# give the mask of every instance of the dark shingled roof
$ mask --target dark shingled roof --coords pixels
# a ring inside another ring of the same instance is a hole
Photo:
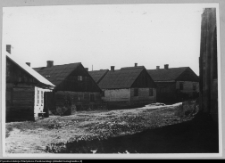
[[[155,82],[156,81],[172,81],[177,79],[185,70],[190,69],[189,67],[179,67],[181,68],[177,68],[161,69],[147,70],[149,74]]]
[[[103,69],[105,70],[101,70],[89,71],[90,76],[93,78],[96,83],[99,83],[101,80],[106,74],[109,70],[107,69]]]
[[[80,65],[81,65],[80,61],[79,63],[74,63],[62,65],[57,65],[50,67],[46,67],[34,68],[34,70],[35,70],[50,81],[54,84],[57,85],[61,83],[66,77]]]
[[[108,71],[108,72],[105,76],[99,83],[99,87],[102,89],[117,89],[126,88],[130,88],[139,75],[145,68],[144,66],[139,66],[135,67],[121,68],[120,70]]]
[[[11,55],[6,52],[4,54],[6,55],[6,59],[7,58],[13,62],[15,64],[25,71],[27,73],[37,80],[41,83],[45,85],[50,86],[50,89],[52,89],[56,86],[54,85],[48,80],[44,77],[35,71],[29,66],[26,64],[22,62],[17,58],[15,56]]]

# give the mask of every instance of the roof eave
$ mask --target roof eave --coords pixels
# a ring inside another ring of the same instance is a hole
[[[163,81],[158,80],[160,81],[155,80],[154,82],[176,82],[176,80],[171,80],[165,81],[167,80]]]
[[[121,88],[100,88],[103,90],[110,90],[123,89],[130,89],[132,87],[123,87]]]

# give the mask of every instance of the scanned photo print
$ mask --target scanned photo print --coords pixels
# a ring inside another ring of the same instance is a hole
[[[3,113],[4,126],[3,151],[6,155],[23,154],[120,154],[219,154],[221,142],[220,132],[220,95],[218,91],[220,80],[219,27],[219,11],[218,4],[91,4],[85,5],[30,6],[3,7],[2,56],[2,70],[4,86],[3,92],[4,100]]]

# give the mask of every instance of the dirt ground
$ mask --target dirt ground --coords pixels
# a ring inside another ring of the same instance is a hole
[[[191,121],[194,117],[192,110],[186,114],[181,114],[179,110],[183,110],[182,103],[166,106],[148,107],[140,108],[115,110],[107,111],[86,111],[78,112],[74,115],[66,116],[51,116],[48,118],[41,119],[35,122],[14,122],[6,124],[6,137],[5,148],[7,153],[37,153],[60,152],[56,147],[65,145],[80,141],[103,140],[132,135],[143,132],[147,130],[155,129],[182,123]]]

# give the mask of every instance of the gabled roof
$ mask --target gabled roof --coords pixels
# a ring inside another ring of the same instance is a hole
[[[187,67],[180,67],[178,68],[173,68],[163,69],[159,69],[147,70],[149,74],[155,82],[156,81],[174,81],[184,72],[189,69],[191,68]]]
[[[55,85],[53,84],[45,78],[38,73],[25,63],[21,62],[19,59],[12,55],[7,53],[6,51],[5,53],[6,57],[10,59],[10,60],[16,64],[25,71],[29,74],[34,78],[39,81],[39,82],[43,84],[51,87],[55,87]]]
[[[104,77],[99,83],[99,87],[102,89],[117,89],[126,88],[130,88],[139,75],[145,68],[144,66],[139,66],[135,67],[121,68],[120,70],[108,71],[108,72]]]
[[[103,69],[105,70],[101,70],[89,71],[90,76],[93,78],[96,83],[99,83],[109,70],[107,69]]]
[[[59,84],[71,73],[80,65],[81,65],[80,61],[79,63],[74,63],[61,65],[57,65],[50,67],[46,67],[34,68],[34,70],[35,70],[43,76],[45,77],[54,84],[57,85]]]

